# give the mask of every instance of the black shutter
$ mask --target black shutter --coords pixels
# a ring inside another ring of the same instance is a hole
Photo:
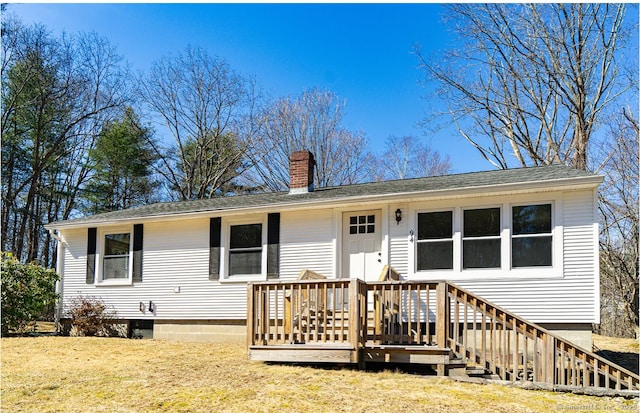
[[[142,282],[143,257],[143,224],[135,224],[133,228],[133,282]]]
[[[279,263],[280,241],[280,213],[272,213],[268,214],[267,245],[267,279],[275,279],[279,278]]]
[[[209,245],[210,251],[209,274],[209,280],[219,280],[220,265],[221,235],[221,217],[215,217],[210,219],[210,241]]]
[[[87,249],[87,259],[86,282],[88,284],[94,284],[95,280],[96,256],[97,234],[97,228],[88,228]]]

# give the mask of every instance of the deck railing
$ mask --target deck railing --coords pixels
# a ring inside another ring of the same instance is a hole
[[[377,344],[396,344],[435,345],[436,322],[437,316],[436,311],[438,307],[436,291],[438,283],[432,283],[397,281],[367,283],[368,293],[368,311],[374,316],[369,321],[369,330],[368,341]]]
[[[538,326],[451,283],[446,283],[446,297],[445,308],[449,308],[449,323],[445,323],[447,344],[454,352],[489,370],[504,380],[541,382],[559,386],[570,386],[608,388],[619,390],[640,390],[639,376]]]
[[[340,344],[349,345],[356,349],[364,346],[367,331],[366,300],[361,300],[361,296],[366,294],[366,286],[363,281],[353,279],[335,280],[313,279],[290,282],[272,282],[249,284],[248,299],[248,317],[247,321],[249,345],[318,344]]]
[[[324,280],[314,279],[288,282],[262,282],[248,285],[248,346],[295,345],[346,345],[353,349],[379,345],[435,346],[449,349],[468,364],[482,367],[503,380],[545,383],[555,386],[572,386],[606,388],[621,390],[640,390],[640,379],[637,375],[562,338],[480,297],[449,282],[405,281],[392,280],[366,283],[355,279]]]

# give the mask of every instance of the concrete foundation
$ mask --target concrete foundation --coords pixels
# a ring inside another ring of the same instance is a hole
[[[198,342],[237,343],[246,343],[246,320],[155,320],[153,330],[153,338],[159,340],[170,340],[175,341]]]
[[[591,352],[593,346],[592,335],[592,325],[584,323],[569,324],[551,323],[539,323],[540,326],[561,337]]]

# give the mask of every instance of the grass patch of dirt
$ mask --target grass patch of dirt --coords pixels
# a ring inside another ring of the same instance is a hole
[[[324,369],[300,366],[268,364],[248,361],[245,345],[201,343],[181,343],[151,340],[133,340],[109,338],[23,337],[2,339],[2,410],[14,412],[88,412],[371,412],[493,412],[604,411],[637,411],[637,401],[618,398],[600,398],[542,391],[531,391],[494,385],[459,383],[443,378],[413,375],[395,371],[368,372],[351,369]]]

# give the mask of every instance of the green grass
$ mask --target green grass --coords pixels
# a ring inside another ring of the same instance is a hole
[[[2,410],[8,412],[286,412],[460,412],[637,411],[637,401],[614,398],[601,398],[540,391],[530,391],[502,386],[459,383],[445,378],[412,375],[393,371],[370,372],[347,369],[326,369],[287,365],[273,365],[247,361],[245,346],[202,343],[180,343],[150,340],[53,337],[2,338]]]

